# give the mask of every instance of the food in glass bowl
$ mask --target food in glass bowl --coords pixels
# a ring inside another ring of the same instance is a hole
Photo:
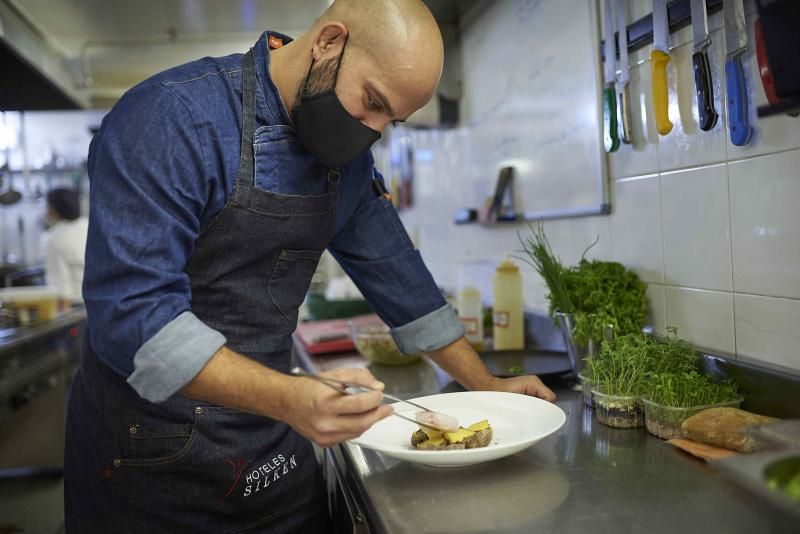
[[[400,351],[390,333],[390,329],[382,323],[355,324],[351,322],[348,324],[351,336],[359,353],[372,362],[385,365],[402,365],[420,361],[421,353],[406,355]]]

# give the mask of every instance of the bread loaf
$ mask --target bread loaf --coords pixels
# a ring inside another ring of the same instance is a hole
[[[735,408],[721,407],[704,410],[686,419],[682,424],[686,438],[699,442],[740,452],[751,452],[755,450],[756,442],[746,432],[746,427],[778,421],[778,419],[748,412]]]

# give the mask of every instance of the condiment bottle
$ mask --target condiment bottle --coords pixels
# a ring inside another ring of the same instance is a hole
[[[480,292],[473,286],[467,285],[458,293],[456,306],[460,320],[465,329],[465,337],[470,344],[478,351],[483,350],[484,338],[482,303]]]
[[[523,309],[522,284],[520,271],[516,265],[506,257],[497,268],[493,278],[494,298],[494,313],[493,317],[494,345],[494,350],[520,350],[524,348]]]

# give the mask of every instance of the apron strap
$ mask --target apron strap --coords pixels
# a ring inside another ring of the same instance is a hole
[[[242,129],[240,153],[240,164],[237,179],[237,187],[255,187],[255,174],[254,169],[255,165],[253,143],[256,124],[256,80],[254,55],[252,48],[245,55],[243,59],[242,104]],[[341,176],[341,171],[334,169],[329,169],[327,175],[327,191],[332,197],[332,209],[335,209],[337,203]]]
[[[255,183],[253,138],[256,122],[256,86],[255,63],[253,51],[251,48],[243,57],[242,106],[242,128],[240,158],[240,164],[236,183],[240,186],[253,187]]]

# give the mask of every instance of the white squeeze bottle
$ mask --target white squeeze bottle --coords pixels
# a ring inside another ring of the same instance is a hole
[[[460,322],[464,326],[466,340],[478,351],[483,350],[484,336],[482,306],[482,302],[480,293],[474,286],[467,285],[458,293],[456,305]]]
[[[494,327],[494,350],[519,350],[524,349],[523,308],[522,286],[521,275],[517,266],[506,257],[497,268],[493,278],[494,298],[493,323]]]

